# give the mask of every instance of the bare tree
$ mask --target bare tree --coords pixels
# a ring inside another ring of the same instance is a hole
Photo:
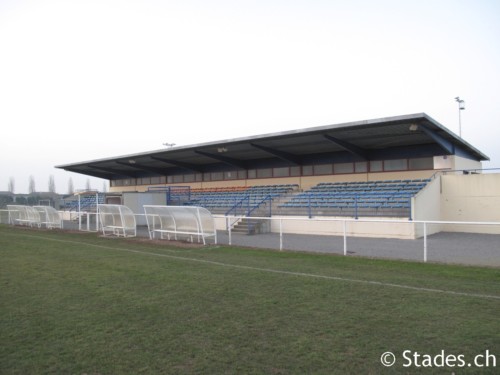
[[[50,175],[49,178],[48,187],[48,191],[52,193],[54,193],[56,192],[56,188],[54,176],[52,175]]]
[[[32,194],[36,192],[35,181],[34,177],[35,176],[31,175],[29,177],[29,193]]]
[[[10,177],[9,179],[8,186],[8,191],[13,194],[15,193],[15,181],[14,177]]]
[[[70,177],[68,181],[68,194],[74,194],[74,186],[72,178]]]

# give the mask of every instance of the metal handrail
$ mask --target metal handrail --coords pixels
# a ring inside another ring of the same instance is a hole
[[[233,215],[235,219],[231,222],[228,222],[228,226],[233,227],[236,223],[240,221],[242,217],[250,217],[252,213],[256,210],[263,204],[267,201],[272,202],[273,198],[271,195],[268,195],[256,204],[251,206],[250,201],[251,195],[247,194],[239,201],[230,208],[225,214],[225,216],[229,216]],[[238,215],[238,208],[244,208],[244,203],[246,203],[246,211],[242,212]],[[270,204],[270,209],[269,216],[273,215],[272,214],[271,209],[271,205]],[[232,213],[234,210],[234,214]]]

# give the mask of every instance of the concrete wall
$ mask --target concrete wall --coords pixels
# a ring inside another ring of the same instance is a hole
[[[448,169],[449,170],[453,170],[454,162],[454,156],[445,155],[443,156],[434,156],[433,159],[434,169],[437,170],[444,170]]]
[[[476,161],[457,156],[455,156],[452,160],[453,163],[452,168],[453,170],[474,169],[480,169],[482,168],[482,164],[480,161]]]
[[[395,238],[402,239],[415,239],[415,224],[411,222],[395,223],[391,224],[386,222],[380,223],[369,221],[364,222],[361,217],[358,221],[348,219],[346,226],[346,232],[349,237]],[[322,217],[320,220],[310,219],[302,217],[297,217],[292,220],[286,220],[292,218],[289,216],[284,216],[281,224],[283,233],[309,234],[318,235],[329,235],[342,236],[344,232],[343,225],[344,218],[335,217],[329,218]],[[271,228],[271,232],[275,233],[279,233],[280,229],[280,216],[273,217]],[[376,220],[394,221],[398,220],[400,221],[405,219],[383,218],[381,217]],[[321,219],[335,219],[338,221],[329,221]]]
[[[477,222],[500,222],[500,174],[467,174],[455,173],[438,176],[425,187],[413,200],[413,216],[415,220],[432,221]],[[500,225],[486,226],[454,224],[429,224],[426,233],[431,234],[443,231],[500,234]],[[416,225],[415,232],[417,237],[423,236],[423,225]],[[477,167],[476,163],[469,163],[463,158],[462,166],[467,164],[469,168]]]
[[[144,205],[166,205],[166,193],[157,193],[153,192],[145,193],[128,192],[123,194],[123,205],[128,207],[136,214],[144,214]],[[144,216],[136,216],[137,225],[148,225]]]
[[[441,195],[441,220],[446,221],[463,221],[500,222],[500,174],[475,174],[465,175],[445,175],[441,177],[442,184]],[[442,229],[448,231],[487,233],[500,233],[500,226],[483,227],[460,225],[452,225]]]
[[[426,187],[419,192],[412,200],[412,217],[414,220],[425,221],[440,221],[442,216],[441,213],[441,179],[439,175],[428,183]],[[416,224],[415,229],[415,236],[418,238],[423,236],[423,224]],[[427,228],[427,233],[432,234],[441,231],[441,226],[437,225],[432,225]]]

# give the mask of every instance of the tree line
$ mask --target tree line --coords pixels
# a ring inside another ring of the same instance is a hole
[[[36,185],[34,176],[30,174],[28,184],[28,190],[29,194],[33,194],[38,192]],[[47,192],[53,193],[57,193],[56,190],[56,185],[54,176],[50,175],[48,179]],[[72,177],[70,177],[67,184],[67,189],[66,194],[75,194],[75,189]],[[14,177],[10,177],[8,183],[7,189],[10,193],[15,194],[15,181]],[[86,179],[85,190],[92,190],[90,179]],[[106,182],[103,182],[102,191],[105,192],[107,191],[107,186]]]

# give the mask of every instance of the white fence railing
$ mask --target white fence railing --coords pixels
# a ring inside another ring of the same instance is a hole
[[[345,255],[354,254],[362,256],[405,259],[424,261],[452,262],[483,265],[500,266],[500,222],[427,221],[415,220],[331,218],[269,217],[257,217],[243,218],[238,219],[256,220],[268,223],[269,230],[267,244],[256,236],[247,236],[256,240],[245,241],[249,246],[275,248],[281,250],[286,249],[336,253]],[[235,217],[215,216],[220,220],[224,220],[227,231],[227,245],[239,245],[242,241],[234,241],[234,234],[231,224]],[[289,242],[285,244],[288,236]]]
[[[214,215],[218,232],[217,243],[222,244],[284,250],[308,251],[367,257],[468,264],[473,265],[500,267],[500,222],[429,221],[390,219],[318,218],[296,217],[238,217],[238,221],[242,219],[255,220],[266,223],[266,228],[257,235],[236,234],[231,224],[237,218],[232,216]],[[96,212],[61,212],[64,222],[64,229],[72,229],[95,232],[99,232],[99,220]],[[8,210],[0,210],[0,223],[8,224]],[[138,235],[148,236],[147,229],[138,230]],[[145,215],[136,213],[137,217]]]

